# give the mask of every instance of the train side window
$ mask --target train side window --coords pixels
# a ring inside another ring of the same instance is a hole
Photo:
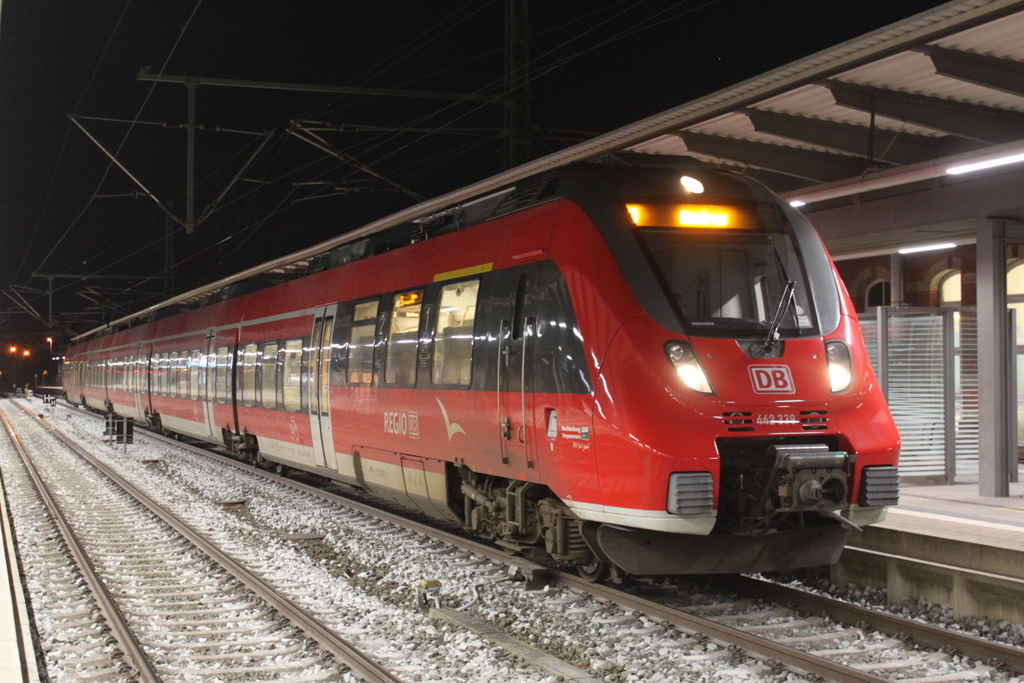
[[[298,412],[302,410],[301,390],[303,339],[294,339],[284,341],[283,352],[282,377],[282,400],[284,411]]]
[[[160,354],[158,374],[158,379],[159,393],[166,396],[168,392],[169,353],[165,353]]]
[[[255,406],[256,390],[257,352],[258,345],[254,343],[244,346],[240,354],[241,394],[241,401],[244,406]]]
[[[149,373],[149,368],[150,356],[145,354],[140,356],[138,372],[138,385],[140,393],[149,393],[150,389],[148,381]]]
[[[516,295],[511,339],[518,340],[523,337],[525,325],[525,300],[528,281],[527,275],[524,273],[519,278]]]
[[[162,380],[162,390],[163,394],[168,396],[171,395],[173,385],[172,382],[172,362],[171,355],[169,352],[161,354]]]
[[[422,304],[422,290],[396,294],[393,299],[385,361],[385,382],[389,384],[411,385],[415,384],[416,354]]]
[[[179,356],[179,352],[171,352],[169,356],[168,373],[168,394],[172,396],[178,396]]]
[[[372,383],[375,328],[378,306],[378,301],[374,300],[361,303],[355,305],[348,352],[347,371],[348,383],[352,385],[368,386]]]
[[[189,380],[189,396],[194,399],[199,399],[199,380],[202,370],[202,355],[200,350],[192,350],[190,353],[188,382]]]
[[[261,401],[264,408],[274,409],[278,407],[276,386],[278,371],[277,365],[278,343],[264,343],[261,361]]]
[[[432,382],[438,385],[456,385],[469,386],[471,377],[473,333],[479,286],[479,279],[445,285],[440,292],[434,343]]]
[[[177,363],[177,396],[187,399],[189,388],[188,363],[189,351],[181,351]]]
[[[231,356],[229,346],[216,347],[215,369],[214,400],[220,402],[228,402],[229,398],[228,389],[228,374],[230,370],[231,360]]]

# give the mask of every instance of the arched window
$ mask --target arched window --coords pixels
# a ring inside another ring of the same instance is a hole
[[[952,271],[942,278],[939,284],[939,300],[940,306],[959,306],[962,300],[961,287],[961,271]]]
[[[865,304],[866,308],[882,306],[887,306],[891,304],[891,286],[889,282],[879,279],[868,286],[865,292]]]
[[[1024,346],[1024,260],[1019,260],[1008,266],[1006,282],[1007,292],[1007,300],[1008,308],[1016,309],[1016,334],[1018,346]]]

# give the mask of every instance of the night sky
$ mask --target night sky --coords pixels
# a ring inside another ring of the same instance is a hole
[[[124,280],[56,280],[55,311],[83,310],[103,296],[133,311],[163,299],[165,217],[150,198],[130,196],[139,189],[67,118],[72,114],[178,216],[184,214],[186,89],[181,85],[140,82],[134,76],[144,66],[152,73],[496,95],[502,91],[505,0],[458,2],[267,0],[204,0],[200,2],[4,0],[0,24],[0,288],[46,287],[33,273],[134,276]],[[203,86],[197,89],[197,124],[256,133],[274,132],[269,143],[214,214],[191,235],[173,225],[174,294],[334,236],[414,203],[410,198],[285,133],[290,121],[301,120],[397,129],[321,134],[332,144],[392,180],[428,198],[502,171],[501,107],[486,103],[249,90]],[[530,7],[531,104],[536,157],[683,103],[937,5],[933,0],[744,0],[690,1],[535,0]],[[252,134],[197,131],[197,214],[223,189],[261,139]],[[47,328],[24,315],[0,314],[0,336],[45,344]],[[19,289],[45,318],[46,295]],[[87,298],[78,293],[85,285],[98,288]],[[6,294],[0,312],[14,309]]]

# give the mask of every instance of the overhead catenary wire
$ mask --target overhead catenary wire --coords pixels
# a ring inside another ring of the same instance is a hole
[[[42,267],[78,222],[91,204],[93,200],[90,198],[86,205],[64,232],[62,236],[55,242],[47,254],[36,268],[36,272]],[[199,8],[203,0],[197,0],[195,5],[187,20],[180,30],[178,35],[161,68],[161,74],[166,67]],[[146,106],[155,87],[155,83],[149,89],[133,120],[138,120]],[[134,128],[134,122],[125,134],[113,155],[115,157],[120,153]],[[115,163],[112,159],[108,164],[97,186],[97,193]]]
[[[623,37],[651,27],[713,3],[720,0],[714,0],[696,7],[689,7],[681,14],[666,17],[666,13],[691,3],[685,1],[676,3],[671,7],[661,11],[653,17],[648,17],[625,28],[593,45],[545,65],[544,60],[566,46],[570,45],[603,26],[620,18],[640,4],[630,6],[625,9],[620,8],[627,3],[616,3],[618,11],[587,29],[575,33],[570,39],[543,53],[530,62],[535,66],[541,64],[540,70],[536,72],[535,78],[541,77],[594,49],[611,43]],[[396,132],[384,134],[377,139],[361,143],[361,147],[370,153],[381,152],[371,163],[376,164],[393,157],[425,137],[450,127],[455,128],[455,124],[473,112],[467,112],[437,128],[428,131],[415,129],[416,122],[424,122],[445,114],[452,107],[448,106],[409,122],[404,127],[399,127]],[[251,239],[253,234],[266,224],[268,219],[280,214],[286,208],[279,205],[260,220],[237,227],[238,236],[245,235],[242,239],[242,243]],[[398,135],[408,134],[410,132],[423,134],[418,138],[400,145],[397,149],[383,150],[383,146],[396,139]],[[426,160],[418,159],[401,168],[410,170],[416,166],[422,166]],[[267,181],[276,183],[295,173],[289,172]],[[491,83],[476,91],[483,92],[492,85],[497,85],[498,79]],[[414,172],[419,175],[432,165],[427,161],[426,168]],[[246,195],[251,198],[258,191],[258,187]],[[225,206],[235,203],[239,198],[232,198]],[[382,73],[394,64],[384,64]],[[192,258],[178,262],[174,265],[182,265]],[[334,169],[344,168],[345,164],[337,164]],[[289,190],[288,197],[294,197],[294,190]],[[663,17],[658,23],[653,20],[658,17]],[[230,241],[233,236],[229,236],[223,241]],[[145,125],[137,120],[135,125]],[[347,177],[351,178],[354,172],[350,172]],[[479,111],[480,105],[472,111]],[[444,31],[450,31],[452,27],[448,27]],[[605,7],[598,11],[607,11]],[[429,44],[429,39],[423,45]],[[279,151],[281,146],[275,146]],[[438,155],[439,159],[445,155]],[[468,148],[476,146],[471,144]]]

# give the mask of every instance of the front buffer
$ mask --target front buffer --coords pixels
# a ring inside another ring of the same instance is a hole
[[[850,474],[854,465],[853,458],[824,444],[778,444],[767,448],[763,458],[771,460],[770,475],[757,496],[749,498],[743,514],[731,517],[708,536],[684,535],[606,525],[599,526],[595,535],[598,548],[606,560],[634,575],[719,574],[777,571],[832,564],[838,560],[854,526],[838,512],[847,507]],[[692,475],[684,475],[674,481],[669,497],[669,508],[681,511],[691,508],[694,501],[707,500],[711,482]],[[790,524],[777,528],[765,527],[774,519],[793,518],[793,512],[802,522],[798,527]],[[867,487],[880,490],[893,483],[883,476]],[[894,468],[869,468],[887,471]]]
[[[690,536],[604,525],[598,529],[597,538],[600,549],[610,561],[630,574],[643,575],[732,574],[789,570],[805,567],[826,565],[836,563],[852,531],[837,524],[826,526],[753,535],[736,535],[714,534],[706,536]]]

